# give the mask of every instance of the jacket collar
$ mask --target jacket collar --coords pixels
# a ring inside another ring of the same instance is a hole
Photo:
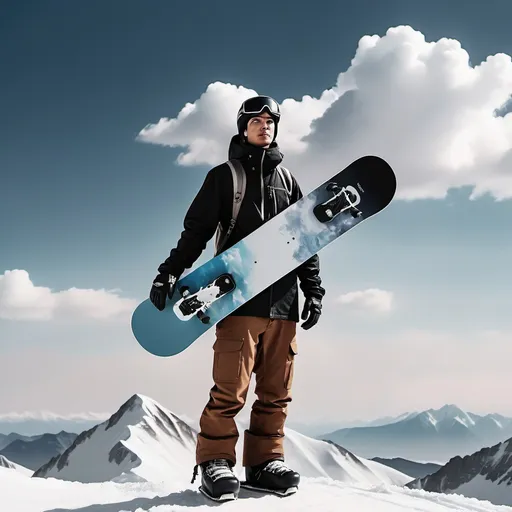
[[[283,159],[283,155],[280,150],[278,144],[274,142],[267,148],[258,147],[248,143],[241,139],[239,135],[236,135],[232,137],[229,147],[228,154],[228,159],[237,159],[244,163],[245,162],[257,162],[258,168],[263,158],[263,170],[264,174],[268,174],[280,164]]]

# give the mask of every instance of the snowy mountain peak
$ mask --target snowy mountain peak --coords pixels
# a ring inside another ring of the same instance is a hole
[[[428,411],[425,412],[418,415],[418,419],[422,422],[428,426],[432,426],[432,427],[436,428],[438,421],[432,412]]]
[[[437,410],[430,409],[428,412],[435,418],[437,422],[457,421],[467,427],[474,426],[476,423],[472,416],[455,405],[453,404],[448,404]]]
[[[436,410],[432,409],[430,409],[430,411],[436,413],[437,415],[454,416],[467,414],[463,410],[456,405],[454,404],[446,404],[440,408]]]
[[[414,415],[411,415],[406,419],[412,422],[419,422],[419,424],[428,429],[433,429],[437,431],[441,431],[455,427],[473,428],[476,424],[475,419],[469,414],[452,404],[448,404],[438,409],[432,409],[425,410]]]
[[[33,476],[44,477],[53,477],[69,480],[78,480],[84,482],[98,482],[108,480],[151,480],[160,466],[174,468],[177,473],[179,469],[174,462],[195,449],[195,433],[185,422],[150,398],[136,393],[120,407],[108,420],[80,434],[66,451],[51,460],[35,472]],[[144,458],[143,454],[148,452],[152,453]]]
[[[125,420],[130,424],[143,422],[147,431],[157,436],[158,432],[166,431],[176,436],[183,441],[187,441],[181,429],[183,428],[190,434],[190,429],[187,424],[182,421],[170,411],[164,409],[154,400],[144,395],[139,394],[135,394],[121,406],[118,411],[107,420],[105,430],[115,427],[119,423]]]
[[[492,425],[497,427],[500,429],[505,429],[512,424],[511,419],[506,417],[499,414],[487,414],[480,419],[480,423]]]

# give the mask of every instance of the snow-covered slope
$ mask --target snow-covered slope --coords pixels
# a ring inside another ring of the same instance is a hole
[[[204,512],[212,510],[212,505],[197,489],[196,483],[183,485],[172,482],[159,484],[141,483],[83,483],[41,478],[30,478],[11,470],[0,468],[0,510],[8,512],[113,512],[127,511],[140,512],[160,512],[183,511]],[[490,503],[462,497],[439,494],[387,485],[356,485],[333,481],[325,478],[304,478],[298,493],[286,498],[258,495],[242,489],[239,500],[222,504],[222,511],[245,512],[318,512],[403,512],[407,511],[422,512],[512,512],[512,508],[494,506]]]
[[[84,482],[101,482],[106,480],[163,482],[174,481],[190,482],[195,463],[196,431],[170,411],[151,399],[142,395],[133,395],[109,420],[79,435],[71,447],[60,456],[53,459],[34,473],[34,477],[49,477]],[[371,484],[391,484],[402,485],[411,481],[411,477],[379,463],[359,458],[335,444],[310,438],[290,429],[286,429],[285,447],[286,461],[304,477],[328,477],[348,483]],[[243,445],[241,440],[237,446],[237,465],[235,470],[242,478],[243,472],[241,464]],[[241,432],[247,426],[240,422],[238,427]]]
[[[20,472],[21,473],[29,476],[33,474],[32,470],[21,465],[11,461],[4,456],[0,454],[0,467],[5,469],[9,469]]]
[[[403,485],[411,481],[411,477],[382,464],[356,456],[342,447],[330,442],[316,440],[289,429],[285,429],[285,451],[286,463],[298,471],[304,477],[329,477],[346,483],[375,484],[384,483],[388,484]],[[241,453],[242,448],[240,445],[237,449]]]
[[[482,449],[476,453],[463,457],[455,457],[439,470],[433,474],[409,483],[408,488],[420,488],[428,491],[448,493],[455,493],[484,500],[488,500],[496,504],[512,505],[512,438],[504,442],[491,447]]]
[[[454,405],[447,405],[437,410],[431,409],[407,415],[401,420],[383,425],[341,429],[318,437],[334,441],[361,456],[391,458],[400,457],[410,460],[436,462],[444,464],[451,458],[457,455],[471,454],[482,446],[489,446],[503,441],[512,435],[512,419],[495,414],[481,416],[466,412]]]

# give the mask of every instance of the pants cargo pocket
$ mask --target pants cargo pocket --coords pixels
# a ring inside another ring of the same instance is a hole
[[[243,339],[232,339],[220,338],[222,339],[217,339],[213,346],[214,353],[213,378],[215,382],[236,382],[240,376],[242,361],[242,355]]]
[[[287,390],[291,390],[293,379],[294,373],[294,369],[295,357],[298,353],[297,343],[295,337],[290,344],[288,356],[286,363],[285,370],[285,387]]]

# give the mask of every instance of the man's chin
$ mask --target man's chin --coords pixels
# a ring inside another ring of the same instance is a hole
[[[262,147],[266,147],[270,146],[271,142],[269,139],[264,139],[260,138],[256,141],[250,142],[255,146]]]

